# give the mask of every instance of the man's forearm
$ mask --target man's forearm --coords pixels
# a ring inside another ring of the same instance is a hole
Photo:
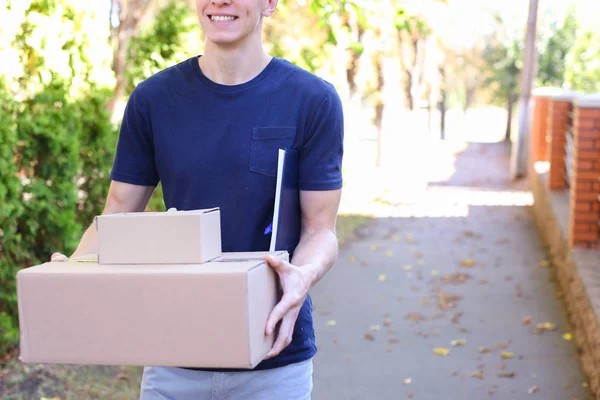
[[[312,276],[312,287],[328,272],[337,258],[338,250],[338,244],[336,234],[331,230],[325,229],[303,233],[297,246],[294,252],[294,256],[290,263],[299,267],[309,268]]]
[[[91,224],[82,236],[78,246],[72,256],[78,256],[88,254],[94,254],[98,252],[98,245],[97,234],[95,224]]]

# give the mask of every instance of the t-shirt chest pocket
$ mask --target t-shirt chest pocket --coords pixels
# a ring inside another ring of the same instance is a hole
[[[293,146],[296,133],[296,127],[283,127],[256,127],[252,129],[252,134],[250,150],[250,170],[258,173],[272,177],[276,177],[277,173],[278,155],[279,148],[290,148]]]

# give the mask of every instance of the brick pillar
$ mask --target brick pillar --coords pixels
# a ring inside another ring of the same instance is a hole
[[[530,142],[530,155],[529,159],[532,164],[534,164],[539,161],[548,161],[548,145],[547,130],[548,112],[549,96],[561,91],[557,88],[544,87],[542,88],[537,88],[532,91],[533,109]]]
[[[562,190],[566,188],[566,170],[565,165],[566,149],[565,151],[566,141],[565,134],[569,128],[569,114],[572,108],[572,99],[574,94],[570,92],[556,95],[549,97],[548,110],[547,130],[548,146],[548,160],[550,163],[548,176],[549,188],[552,190]]]
[[[599,248],[599,237],[600,204],[599,200],[600,192],[600,96],[581,96],[574,99],[573,132],[574,149],[572,170],[573,174],[570,191],[570,213],[569,244],[574,247]]]

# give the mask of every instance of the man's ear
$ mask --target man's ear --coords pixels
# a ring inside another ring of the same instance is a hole
[[[262,14],[264,17],[268,17],[272,15],[273,14],[278,3],[278,0],[265,0],[266,5],[265,9]]]

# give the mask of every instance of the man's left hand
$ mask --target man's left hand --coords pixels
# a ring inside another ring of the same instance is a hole
[[[272,348],[267,355],[265,359],[271,358],[277,355],[291,343],[294,326],[301,308],[312,285],[313,280],[310,266],[303,267],[299,267],[279,258],[269,256],[265,256],[266,261],[277,273],[279,277],[283,292],[281,300],[275,307],[268,318],[265,333],[271,336],[280,320],[281,322],[276,340]]]

